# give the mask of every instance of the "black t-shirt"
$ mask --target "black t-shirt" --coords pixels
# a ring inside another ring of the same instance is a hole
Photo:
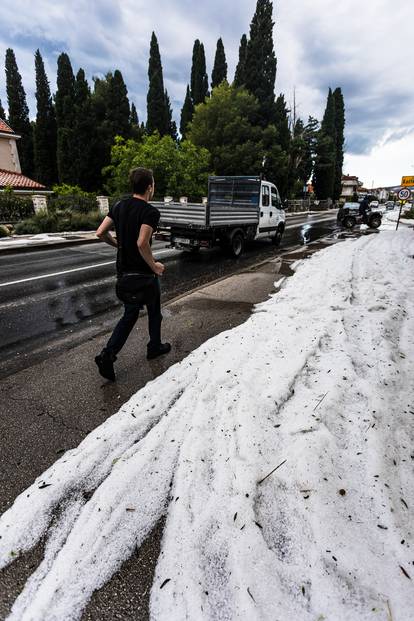
[[[108,216],[114,221],[118,243],[117,264],[117,272],[136,272],[144,274],[149,274],[153,273],[152,271],[141,255],[138,248],[137,243],[142,223],[151,226],[154,232],[157,229],[160,217],[160,213],[158,209],[143,200],[132,197],[120,201],[113,206],[109,211]]]

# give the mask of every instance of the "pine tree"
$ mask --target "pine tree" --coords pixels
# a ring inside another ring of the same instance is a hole
[[[34,129],[34,156],[36,176],[37,180],[46,186],[50,186],[57,181],[57,165],[56,158],[57,134],[55,113],[48,81],[42,57],[38,49],[35,54],[36,96],[37,108],[36,123]]]
[[[193,118],[194,108],[190,92],[190,88],[188,84],[187,86],[186,95],[181,113],[180,128],[180,132],[183,140],[185,139],[188,126],[192,119]]]
[[[158,43],[155,33],[153,31],[151,41],[148,73],[149,81],[149,88],[147,96],[147,130],[150,134],[157,130],[162,136],[168,133],[166,120],[168,116],[166,105],[162,66]]]
[[[329,90],[326,107],[320,130],[318,134],[316,150],[316,155],[314,175],[314,188],[318,199],[325,200],[329,198],[333,199],[334,191],[336,156],[336,140],[335,117],[335,101],[331,89]]]
[[[244,33],[240,41],[239,52],[239,58],[235,73],[234,82],[234,86],[239,87],[243,86],[246,82],[246,67],[247,45],[247,37]]]
[[[6,120],[6,116],[5,111],[2,105],[1,100],[0,101],[0,119],[4,120],[4,121]]]
[[[194,106],[200,103],[203,103],[208,95],[208,77],[206,71],[206,63],[204,45],[197,39],[194,44],[193,49],[191,77],[191,95]]]
[[[171,104],[169,96],[167,90],[165,90],[166,112],[166,122],[167,132],[173,139],[176,143],[178,141],[178,137],[177,128],[176,122],[173,120],[173,116]]]
[[[112,139],[117,135],[127,138],[130,136],[130,109],[127,89],[122,74],[119,70],[115,70],[109,81],[109,85],[107,95],[107,102],[106,117]]]
[[[227,79],[227,65],[224,47],[223,43],[220,37],[217,42],[217,46],[212,74],[212,78],[211,87],[212,89],[221,84],[225,80]]]
[[[339,200],[342,193],[342,173],[344,157],[344,139],[345,117],[345,109],[344,100],[341,88],[337,87],[333,93],[333,96],[335,104],[335,125],[336,139],[335,176],[334,183],[333,198],[335,201]]]
[[[136,107],[134,103],[132,101],[131,105],[130,120],[130,124],[133,126],[137,126],[139,125],[139,121]]]
[[[22,172],[30,177],[34,175],[33,133],[33,129],[29,117],[29,111],[26,100],[26,95],[22,84],[22,80],[17,65],[15,55],[13,49],[6,49],[6,60],[5,64],[6,72],[6,86],[8,105],[8,122],[13,130],[22,137],[19,143],[19,156]]]
[[[77,148],[76,137],[74,128],[75,122],[75,79],[69,57],[66,53],[62,53],[58,58],[57,81],[57,90],[55,96],[55,110],[57,126],[57,164],[59,183],[75,184],[77,177]]]
[[[271,122],[273,118],[274,91],[277,63],[274,50],[273,39],[273,20],[272,16],[273,6],[271,0],[258,0],[255,13],[250,26],[250,36],[247,47],[245,70],[245,87],[258,99],[260,106],[261,122],[264,127]]]

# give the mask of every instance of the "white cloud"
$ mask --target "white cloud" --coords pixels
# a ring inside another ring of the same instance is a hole
[[[379,153],[396,147],[377,146],[387,139],[391,145],[398,145],[412,128],[414,97],[411,68],[414,63],[411,31],[414,20],[414,5],[404,0],[372,0],[368,3],[352,0],[338,4],[335,0],[276,0],[275,5],[275,44],[278,63],[276,94],[283,91],[288,102],[292,102],[295,87],[298,114],[306,119],[309,114],[322,118],[328,87],[342,86],[346,102],[348,162],[363,166]],[[210,76],[218,37],[223,37],[231,79],[237,61],[240,36],[248,31],[256,0],[230,0],[224,4],[218,0],[195,4],[190,0],[154,0],[149,4],[141,0],[123,0],[117,3],[112,0],[54,0],[13,0],[4,0],[1,11],[0,36],[0,59],[8,46],[15,50],[32,113],[34,117],[34,52],[38,46],[44,57],[51,84],[55,89],[56,58],[61,51],[69,52],[75,72],[82,65],[88,77],[118,68],[122,71],[132,100],[137,104],[140,119],[146,116],[147,66],[151,31],[155,30],[159,41],[166,85],[169,91],[177,120],[189,77],[193,42],[196,37],[202,40],[206,50],[208,71]],[[0,79],[0,99],[6,104],[4,79]]]

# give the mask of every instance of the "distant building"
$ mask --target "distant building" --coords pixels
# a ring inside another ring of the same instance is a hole
[[[20,164],[17,146],[17,140],[20,138],[4,120],[0,119],[0,192],[9,186],[18,193],[44,193],[46,189],[43,185],[29,178],[22,174]]]
[[[357,176],[343,175],[342,178],[342,190],[340,200],[342,202],[348,202],[353,200],[354,196],[358,194],[362,186],[362,182],[360,182]]]

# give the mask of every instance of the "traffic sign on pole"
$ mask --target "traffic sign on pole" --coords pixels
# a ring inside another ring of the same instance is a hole
[[[411,193],[409,189],[404,189],[404,188],[399,191],[398,196],[400,200],[404,201],[409,199],[411,195]]]
[[[403,187],[407,187],[414,186],[414,176],[404,176],[403,175],[401,184]]]
[[[396,230],[398,230],[400,220],[402,211],[402,208],[406,200],[407,201],[411,196],[411,191],[408,189],[403,188],[399,191],[398,196],[401,202],[398,219],[397,221]]]

